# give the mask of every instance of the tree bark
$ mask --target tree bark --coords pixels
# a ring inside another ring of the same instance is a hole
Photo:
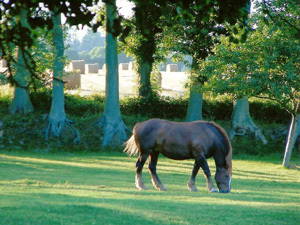
[[[74,138],[74,142],[79,142],[79,132],[75,129],[74,129],[72,125],[72,121],[68,120],[66,116],[65,110],[64,95],[64,84],[63,80],[64,64],[64,46],[63,33],[61,21],[61,14],[54,12],[52,12],[53,30],[53,39],[55,56],[54,61],[53,68],[52,95],[52,99],[50,112],[48,118],[48,124],[46,130],[46,140],[49,136],[60,137],[65,126],[69,126],[73,130]]]
[[[282,166],[288,168],[289,166],[290,160],[292,153],[293,148],[294,148],[298,135],[300,131],[300,114],[296,114],[298,115],[292,115],[292,117],[290,126],[288,134],[287,142],[285,148],[285,152],[283,161]]]
[[[197,89],[197,85],[201,85],[199,82],[193,81],[190,88],[188,105],[186,117],[186,121],[187,121],[203,120],[202,113],[203,95]],[[196,60],[194,59],[192,59],[191,66],[191,72],[190,76],[192,81],[193,79],[193,72],[194,74],[197,68]]]
[[[202,93],[196,90],[194,86],[193,85],[190,89],[190,94],[187,111],[186,120],[187,121],[203,120],[202,114],[202,110],[203,98]]]
[[[151,82],[152,63],[144,60],[139,60],[137,67],[138,78],[138,82],[139,86],[138,87],[138,91],[139,97],[146,98],[150,98],[153,96],[153,92]]]
[[[106,146],[121,145],[127,138],[126,127],[121,117],[120,107],[119,100],[119,82],[117,50],[117,42],[116,38],[113,34],[113,29],[114,21],[116,18],[116,0],[111,0],[106,2],[106,39],[106,48],[105,52],[106,56],[106,63],[107,67],[106,76],[106,95],[104,107],[104,113],[100,119],[99,125],[103,128],[103,133],[102,146]]]
[[[231,129],[229,133],[230,138],[233,139],[236,135],[240,136],[245,135],[249,133],[254,133],[256,138],[260,139],[263,143],[263,144],[267,144],[268,142],[265,137],[262,133],[261,129],[256,126],[250,115],[248,98],[246,97],[242,97],[244,98],[239,99],[235,102],[233,111],[232,116],[232,120]]]
[[[14,77],[15,82],[16,82],[15,86],[14,95],[12,102],[9,109],[10,113],[14,114],[17,113],[21,113],[23,114],[31,112],[34,110],[30,98],[28,91],[28,87],[31,76],[28,66],[25,62],[29,63],[28,57],[26,56],[26,52],[25,52],[20,48],[18,48],[17,60],[16,69],[16,73]],[[22,9],[20,13],[20,18],[22,26],[25,27],[30,28],[27,22],[27,15],[28,11],[24,9]]]

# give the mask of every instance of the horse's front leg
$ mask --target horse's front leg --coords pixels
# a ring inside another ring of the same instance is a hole
[[[135,181],[135,185],[137,189],[142,190],[146,189],[146,188],[143,182],[142,175],[142,170],[145,163],[149,155],[147,154],[141,154],[138,159],[136,163],[136,172]]]
[[[156,172],[156,167],[158,159],[159,152],[155,152],[154,150],[154,152],[150,154],[150,159],[149,166],[148,166],[152,179],[152,183],[155,189],[156,188],[158,190],[163,191],[167,190],[161,182]]]
[[[194,192],[198,191],[198,190],[195,184],[195,180],[200,167],[200,163],[198,159],[195,159],[194,165],[193,169],[192,174],[189,181],[187,185],[189,190],[192,192]]]
[[[195,160],[194,166],[191,177],[188,183],[188,187],[190,191],[197,191],[197,189],[195,183],[196,176],[200,167],[202,168],[204,173],[206,177],[207,183],[207,187],[210,192],[217,192],[217,191],[214,187],[213,182],[211,176],[210,170],[206,159],[205,156],[201,156],[198,156]]]

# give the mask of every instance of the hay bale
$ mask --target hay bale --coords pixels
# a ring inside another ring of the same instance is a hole
[[[119,71],[128,71],[129,69],[129,63],[120,63],[119,66]]]
[[[7,61],[5,59],[1,59],[0,62],[0,67],[5,68],[7,67]]]
[[[85,74],[85,61],[83,60],[72,60],[71,63],[71,72],[75,72],[81,74]]]
[[[70,72],[72,73],[66,73],[66,74],[63,78],[64,81],[66,82],[64,86],[67,89],[79,89],[81,86],[81,74],[74,73]]]
[[[98,72],[99,68],[99,66],[96,62],[95,64],[86,64],[86,72],[89,73],[98,73],[99,71]]]
[[[128,69],[129,71],[133,71],[135,68],[135,63],[132,61],[128,63]]]
[[[178,65],[176,64],[167,64],[166,68],[166,72],[178,72],[179,70]]]

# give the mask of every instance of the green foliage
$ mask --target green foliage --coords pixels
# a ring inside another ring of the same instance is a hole
[[[258,123],[260,127],[262,127],[268,140],[268,144],[264,144],[253,135],[253,136],[250,135],[246,137],[244,136],[236,136],[232,142],[232,144],[234,151],[236,155],[240,155],[244,154],[249,155],[255,155],[262,156],[271,155],[275,153],[282,153],[282,148],[283,150],[285,145],[286,139],[287,138],[283,135],[280,136],[275,139],[270,138],[269,134],[270,135],[277,130],[280,125],[281,124],[268,124]]]
[[[172,51],[191,56],[194,61],[203,60],[209,55],[214,44],[218,41],[217,37],[222,34],[228,34],[230,26],[238,23],[240,27],[248,15],[249,1],[246,0],[242,1],[225,1],[212,0],[210,1],[181,1],[175,4],[176,11],[169,15],[165,15],[166,31],[168,36],[172,36],[172,40],[167,36],[167,43],[169,43]],[[193,70],[197,70],[197,62],[191,64]]]
[[[104,97],[104,96],[95,95],[82,97],[78,95],[79,96],[75,95],[65,94],[65,103],[66,111],[71,115],[75,116],[82,117],[90,115],[97,114],[103,111]],[[51,102],[51,100],[52,90],[46,88],[42,88],[35,91],[30,94],[32,101],[35,106],[36,110],[40,112],[41,113],[48,113],[50,108]],[[9,96],[4,96],[4,97],[9,99]],[[2,97],[0,102],[3,100]]]
[[[95,33],[90,30],[86,33],[81,41],[76,38],[72,37],[71,37],[73,30],[69,28],[68,38],[66,42],[67,46],[65,53],[68,58],[72,60],[76,60],[81,59],[85,60],[86,63],[98,63],[101,65],[105,63],[105,38],[103,34],[99,32],[95,32]]]
[[[161,18],[166,8],[164,1],[141,1],[131,0],[135,3],[135,7],[133,9],[134,13],[134,17],[129,20],[124,20],[124,26],[128,28],[128,33],[124,39],[125,43],[122,47],[126,52],[128,54],[135,58],[136,62],[139,64],[144,61],[151,63],[162,59],[160,54],[159,56],[157,47],[161,40],[161,35],[162,31],[161,26]]]
[[[66,111],[75,116],[82,117],[93,115],[96,115],[102,112],[104,108],[104,100],[105,100],[104,96],[100,96],[96,95],[87,97],[82,97],[71,95],[66,95],[65,97]]]
[[[300,11],[300,4],[298,0],[264,0],[256,3],[257,10],[260,12],[261,18],[260,18],[267,26],[272,24],[276,26],[281,28],[284,32],[288,32],[293,38],[300,38],[300,23],[299,19]]]
[[[258,19],[257,28],[249,36],[246,42],[236,44],[230,43],[228,38],[222,37],[221,44],[216,46],[214,50],[214,54],[201,64],[200,77],[204,74],[209,77],[209,82],[206,83],[208,89],[216,93],[225,94],[230,94],[237,98],[244,96],[251,96],[266,97],[276,101],[284,108],[292,113],[295,113],[296,108],[299,97],[300,85],[300,63],[300,44],[299,39],[294,37],[294,33],[291,28],[289,33],[274,24],[265,25]]]
[[[187,101],[182,99],[174,99],[166,97],[160,98],[154,97],[149,99],[139,98],[128,98],[121,101],[121,110],[123,114],[128,115],[136,114],[141,115],[152,118],[183,118],[185,114],[186,109]]]
[[[81,97],[79,96],[66,94],[65,99],[65,108],[70,120],[74,121],[74,126],[81,132],[81,143],[77,145],[72,144],[72,133],[66,132],[58,139],[53,138],[46,143],[44,139],[44,128],[47,122],[47,114],[49,113],[51,102],[51,90],[47,89],[40,89],[31,93],[32,102],[35,107],[35,112],[25,115],[12,115],[8,114],[8,107],[11,100],[11,96],[5,93],[1,94],[0,103],[0,117],[4,124],[4,137],[0,141],[0,149],[22,149],[26,150],[43,149],[46,151],[100,151],[104,150],[100,147],[102,130],[97,126],[96,122],[103,111],[104,107],[104,97],[99,95]],[[238,138],[232,142],[237,154],[241,153],[263,155],[275,152],[279,152],[285,141],[285,137],[281,134],[279,139],[273,140],[270,137],[272,133],[288,123],[289,117],[288,113],[282,109],[275,102],[258,99],[250,99],[250,109],[253,116],[266,132],[266,136],[270,140],[267,146],[261,144],[250,138]],[[179,121],[184,120],[188,99],[175,99],[167,97],[158,98],[156,97],[146,101],[141,98],[125,98],[120,101],[124,121],[130,130],[136,123],[151,118],[161,118]],[[216,121],[229,131],[232,111],[232,99],[223,97],[213,98],[215,97],[205,96],[203,108],[204,119]]]
[[[8,71],[11,78],[12,76],[12,66],[15,62],[13,49],[16,45],[24,54],[28,55],[27,62],[28,68],[33,76],[38,76],[38,72],[35,64],[39,62],[33,58],[30,50],[40,36],[39,32],[36,32],[40,29],[45,30],[51,30],[53,26],[51,18],[51,12],[57,9],[57,13],[63,13],[66,18],[66,24],[73,25],[83,24],[92,26],[91,21],[94,15],[89,9],[95,2],[94,0],[74,1],[43,0],[37,1],[17,1],[13,0],[11,1],[0,1],[0,7],[1,11],[0,16],[0,51],[2,56],[7,60],[9,69]]]

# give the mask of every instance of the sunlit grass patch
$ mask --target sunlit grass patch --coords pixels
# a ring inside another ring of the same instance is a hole
[[[161,157],[158,163],[158,172],[162,181],[169,190],[165,192],[160,192],[153,189],[151,183],[149,174],[145,164],[144,176],[145,183],[149,189],[145,191],[137,191],[134,187],[135,158],[131,158],[121,153],[95,153],[77,154],[63,153],[49,154],[14,152],[0,152],[0,212],[1,224],[187,224],[296,224],[295,222],[300,220],[300,171],[296,169],[285,170],[280,166],[281,160],[275,157],[270,159],[264,158],[242,157],[233,160],[233,188],[231,194],[208,193],[205,186],[205,181],[200,170],[197,180],[197,185],[200,191],[196,193],[192,193],[187,190],[186,183],[192,170],[193,162],[189,160],[185,161],[175,161]],[[213,174],[214,174],[214,160],[208,160]],[[293,162],[298,166],[300,162]]]

